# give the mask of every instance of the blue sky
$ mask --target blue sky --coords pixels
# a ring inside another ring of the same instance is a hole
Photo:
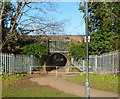
[[[59,21],[57,22],[61,21],[64,21],[65,26],[64,27],[64,31],[63,35],[85,35],[85,23],[83,17],[83,13],[78,10],[79,6],[79,2],[52,2],[55,3],[57,5],[56,10],[58,12],[50,11],[46,14],[49,14],[46,16],[50,16],[54,18],[53,22],[54,21]],[[36,15],[40,15],[38,14],[42,15],[38,12],[31,11],[30,10],[29,15],[34,15],[32,14]],[[24,16],[23,19],[25,18]],[[34,4],[33,6],[35,6]],[[39,6],[38,4],[37,6]]]
[[[58,12],[59,13],[50,13],[53,14],[54,18],[58,19],[57,20],[67,20],[67,22],[65,21],[65,25],[66,24],[64,28],[65,29],[64,33],[68,35],[85,35],[85,25],[83,17],[83,13],[82,13],[78,10],[79,6],[79,3],[77,2],[59,2],[55,4],[58,4],[58,10],[57,8]]]

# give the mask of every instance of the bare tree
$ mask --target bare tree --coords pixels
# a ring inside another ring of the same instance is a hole
[[[0,8],[1,9],[0,16],[0,52],[2,48],[2,17],[5,5],[5,0],[2,0],[1,4],[0,5],[1,5]],[[2,2],[3,2],[3,3],[2,4]]]
[[[55,22],[48,17],[47,14],[48,13],[50,13],[50,11],[54,11],[56,9],[54,5],[50,3],[46,2],[33,3],[29,2],[17,2],[14,4],[13,5],[10,1],[11,4],[7,6],[4,5],[7,3],[3,2],[2,3],[1,18],[3,22],[2,27],[4,28],[3,31],[5,36],[2,42],[2,46],[1,47],[6,45],[7,43],[7,47],[10,47],[10,44],[14,44],[18,40],[18,36],[22,34],[40,34],[54,34],[62,32],[63,27],[62,29],[63,22]],[[7,7],[10,6],[11,6],[11,8]],[[9,9],[8,11],[5,9]],[[7,32],[5,31],[6,29],[7,31]]]

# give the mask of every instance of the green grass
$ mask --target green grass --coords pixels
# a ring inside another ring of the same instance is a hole
[[[120,90],[117,89],[120,87],[119,85],[120,83],[118,80],[118,77],[120,76],[109,75],[95,74],[90,74],[89,77],[90,83],[90,87],[102,90],[110,91],[115,92],[120,92]],[[86,78],[85,74],[82,74],[82,75],[74,77],[68,77],[67,80],[77,83],[83,85],[85,85],[85,78]]]
[[[12,91],[8,90],[4,91],[3,94],[4,97],[76,97],[76,96],[64,93],[65,92],[61,92],[55,89],[52,89],[48,87],[44,87],[42,88],[24,88],[17,90],[10,90]]]
[[[15,75],[9,76],[5,75],[4,77],[3,75],[3,81],[2,85],[3,89],[2,94],[3,97],[77,97],[77,96],[65,93],[56,89],[52,88],[48,86],[41,86],[34,82],[29,81],[28,78],[24,77],[25,76]]]

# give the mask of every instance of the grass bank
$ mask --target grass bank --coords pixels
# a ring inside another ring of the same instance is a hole
[[[118,90],[120,86],[119,87],[120,81],[119,80],[119,76],[110,75],[96,74],[90,74],[89,77],[90,83],[90,87],[93,88],[103,90],[115,92],[120,92],[120,90]],[[75,83],[77,83],[81,85],[85,85],[85,78],[86,78],[85,74],[81,74],[83,75],[73,77],[69,77],[66,79]]]
[[[74,95],[68,94],[58,90],[50,87],[48,86],[40,86],[38,83],[30,81],[29,78],[32,78],[29,76],[19,75],[19,74],[17,75],[13,75],[9,76],[5,75],[2,77],[2,88],[3,86],[2,95],[4,97],[77,97]]]

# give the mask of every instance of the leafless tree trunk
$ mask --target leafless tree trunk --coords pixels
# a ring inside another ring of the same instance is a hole
[[[63,31],[62,28],[63,22],[51,22],[54,21],[44,16],[48,14],[46,12],[50,10],[51,6],[47,8],[48,7],[43,6],[44,4],[42,5],[43,2],[36,3],[24,2],[16,2],[16,6],[12,5],[12,6],[14,10],[14,14],[10,15],[13,12],[8,12],[8,15],[6,11],[3,13],[7,14],[7,17],[10,19],[8,25],[9,23],[8,30],[7,32],[6,32],[4,40],[2,42],[1,48],[7,44],[7,48],[9,46],[10,49],[10,46],[14,46],[14,43],[16,46],[16,42],[18,41],[18,35],[26,34],[30,33],[41,34],[50,34],[54,33],[55,34],[59,32],[59,33]],[[2,9],[1,16],[2,14],[4,10],[5,4],[4,2]],[[33,14],[30,12],[33,11]],[[45,4],[47,5],[46,2]],[[53,8],[52,10],[54,10]],[[1,18],[2,20],[2,17]]]
[[[1,5],[0,9],[1,7],[0,20],[0,53],[2,50],[2,17],[5,5],[5,0],[2,0]]]

